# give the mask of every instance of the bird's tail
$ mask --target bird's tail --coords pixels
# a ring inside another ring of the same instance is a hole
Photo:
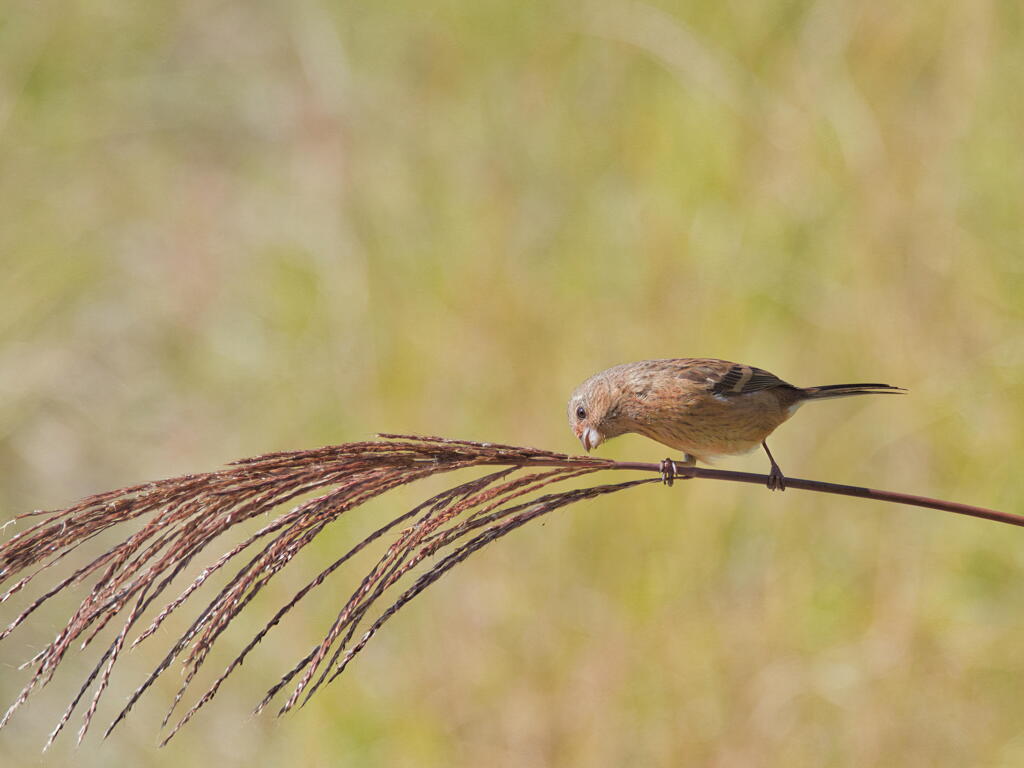
[[[804,399],[825,399],[870,394],[904,394],[906,390],[902,388],[880,383],[859,383],[853,384],[828,385],[824,386],[805,388],[801,390]]]

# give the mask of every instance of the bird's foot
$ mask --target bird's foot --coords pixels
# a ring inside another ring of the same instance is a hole
[[[774,459],[765,441],[763,441],[762,445],[770,461],[771,466],[766,485],[769,490],[777,490],[784,491],[786,480],[779,466]]]
[[[666,458],[662,460],[660,469],[661,471],[662,482],[667,486],[671,487],[672,486],[677,475],[677,471],[676,462],[670,458]]]
[[[669,458],[663,459],[661,463],[661,472],[663,484],[671,487],[675,479],[690,479],[694,476],[692,474],[680,473],[679,467],[694,467],[696,464],[696,459],[689,454],[684,454],[683,460],[678,462]]]
[[[769,490],[773,490],[785,491],[786,487],[786,480],[779,466],[773,463],[769,473],[766,485]]]

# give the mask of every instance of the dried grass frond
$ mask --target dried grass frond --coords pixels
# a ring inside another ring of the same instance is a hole
[[[91,588],[54,639],[24,665],[33,669],[28,682],[0,720],[2,728],[34,691],[48,684],[73,643],[86,649],[112,621],[121,625],[57,723],[46,744],[51,744],[91,691],[77,739],[85,737],[122,652],[147,640],[213,576],[230,564],[238,569],[194,618],[105,729],[108,736],[156,680],[176,662],[182,667],[182,682],[162,723],[168,726],[221,635],[283,568],[341,515],[385,493],[435,475],[475,468],[497,468],[447,489],[385,523],[323,569],[284,603],[172,725],[162,743],[166,743],[207,704],[259,643],[304,599],[342,565],[388,533],[393,540],[341,607],[327,633],[272,686],[255,710],[259,713],[288,686],[292,689],[278,710],[284,714],[338,676],[382,626],[408,602],[473,553],[532,520],[572,504],[663,479],[664,465],[613,461],[523,447],[430,437],[388,434],[378,440],[266,455],[239,461],[220,471],[173,478],[90,496],[65,509],[22,515],[39,521],[0,545],[0,585],[18,577],[0,598],[2,604],[97,535],[120,524],[135,520],[137,529],[31,601],[0,634],[1,642],[52,598],[77,585],[91,582]],[[932,507],[1021,525],[1024,518],[981,508],[875,490],[789,478],[787,486]],[[310,493],[320,493],[283,512],[205,566],[179,595],[167,597],[168,587],[220,537],[236,527]],[[655,473],[641,479],[560,491],[550,487],[606,469]],[[687,467],[685,476],[763,483],[765,475]]]

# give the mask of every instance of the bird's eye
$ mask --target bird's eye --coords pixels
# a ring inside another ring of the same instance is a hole
[[[579,406],[576,410],[576,416],[578,420],[584,420],[587,414],[585,409],[583,406]]]

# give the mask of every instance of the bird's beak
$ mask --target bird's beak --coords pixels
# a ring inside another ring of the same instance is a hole
[[[585,428],[580,436],[580,440],[584,448],[588,453],[592,450],[597,448],[604,440],[603,435],[596,429],[592,427]]]

